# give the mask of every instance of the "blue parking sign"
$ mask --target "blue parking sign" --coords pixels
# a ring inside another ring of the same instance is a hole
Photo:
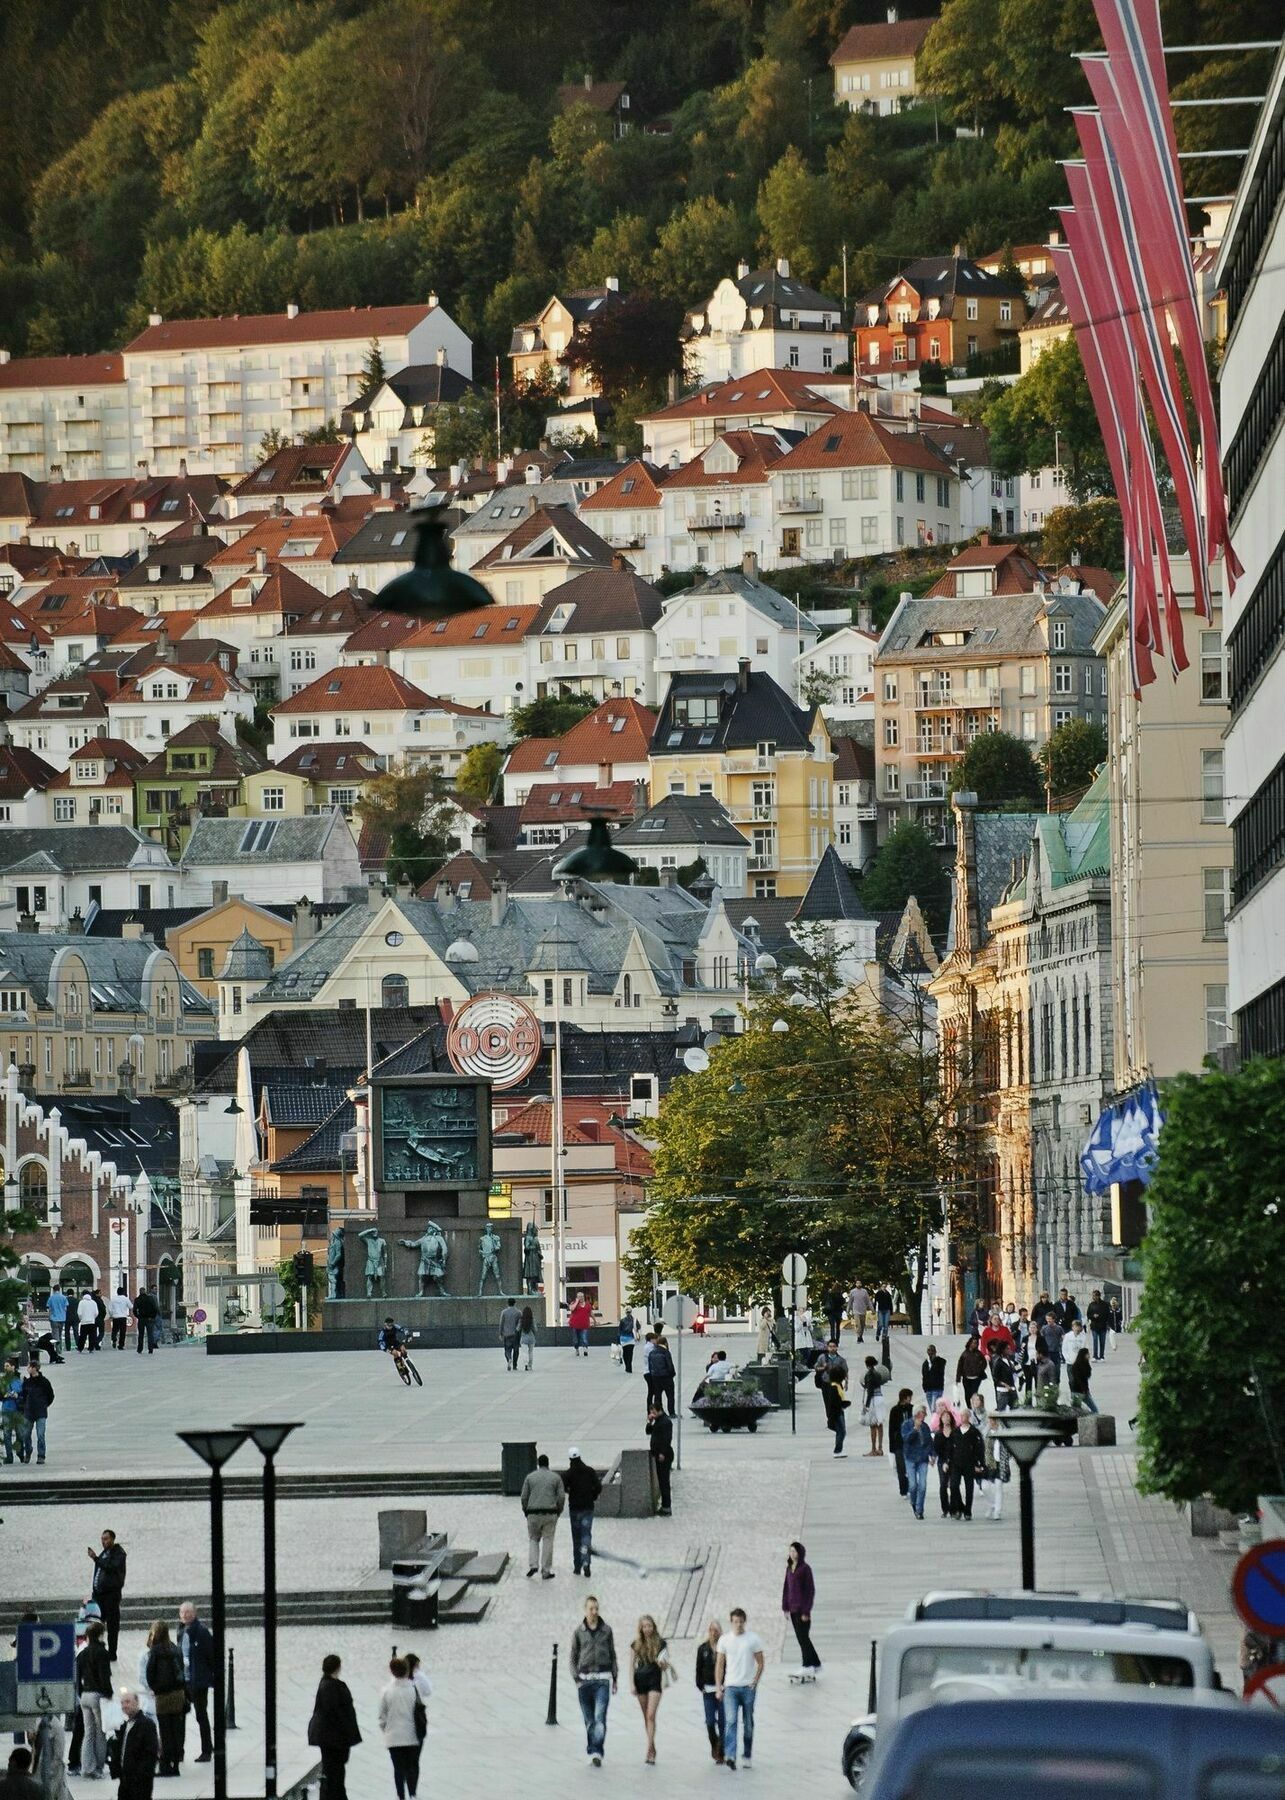
[[[69,1623],[22,1623],[17,1630],[16,1699],[18,1712],[27,1714],[63,1711],[71,1706],[74,1696],[75,1650],[75,1626]]]

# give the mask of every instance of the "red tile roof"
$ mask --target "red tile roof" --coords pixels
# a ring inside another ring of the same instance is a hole
[[[300,577],[287,565],[270,561],[264,574],[250,572],[240,577],[211,599],[200,611],[199,616],[203,622],[220,617],[265,614],[297,616],[312,612],[324,604],[327,597],[318,589]]]
[[[475,716],[485,716],[484,709],[465,707],[447,699],[431,696],[400,675],[383,666],[361,666],[334,669],[272,708],[273,715],[301,713],[332,713],[363,710],[377,712],[381,711],[436,710]]]
[[[841,408],[816,393],[812,384],[824,378],[799,371],[784,369],[762,369],[706,387],[696,394],[641,418],[646,421],[674,421],[714,414],[721,417],[770,417],[773,413],[806,411],[824,414],[840,412]]]
[[[1077,564],[1066,564],[1056,570],[1054,581],[1077,581],[1098,598],[1104,605],[1109,607],[1120,584],[1119,580],[1110,570],[1100,566]]]
[[[627,509],[655,507],[661,503],[660,472],[642,459],[634,459],[629,462],[608,481],[580,502],[580,511]]]
[[[55,770],[32,751],[12,744],[0,745],[0,799],[9,800],[22,799],[30,789],[43,790],[56,782]]]
[[[360,527],[360,521],[350,519],[342,520],[329,513],[301,516],[287,514],[272,515],[258,523],[235,542],[229,544],[210,559],[210,568],[254,568],[256,551],[262,549],[269,560],[281,559],[286,543],[306,544],[308,548],[303,553],[283,559],[292,564],[309,560],[330,562],[336,553]]]
[[[733,485],[766,481],[769,467],[780,463],[785,453],[785,446],[778,438],[765,432],[745,430],[723,432],[714,444],[727,446],[738,457],[738,467],[729,471],[707,470],[705,460],[714,446],[700,452],[689,461],[663,476],[663,487],[679,489]]]
[[[114,385],[124,383],[123,361],[119,352],[12,359],[0,364],[0,389],[10,389]]]
[[[600,811],[617,818],[631,818],[637,810],[635,783],[631,780],[609,782],[605,787],[582,783],[567,785],[540,783],[534,784],[520,810],[520,824],[525,825],[551,823],[582,823],[587,810]]]
[[[172,643],[184,637],[194,628],[199,617],[199,611],[185,609],[168,611],[142,617],[114,635],[113,646],[119,648],[136,643],[140,645],[155,644],[163,631]]]
[[[547,768],[553,775],[559,766],[598,766],[609,764],[647,762],[657,714],[629,697],[604,701],[559,738],[530,738],[517,742],[510,753],[505,773],[522,773]],[[555,752],[557,761],[548,764],[547,757]]]
[[[595,81],[586,86],[583,82],[560,85],[557,90],[559,109],[568,112],[578,105],[586,105],[595,111],[606,112],[613,110],[626,89],[626,83],[619,81]]]
[[[965,549],[952,558],[943,574],[927,593],[926,598],[957,598],[956,571],[991,568],[995,572],[992,592],[998,595],[1032,594],[1042,577],[1038,568],[1021,544],[984,542]]]
[[[951,464],[918,434],[892,430],[862,411],[855,411],[826,422],[794,446],[774,467],[781,472],[876,465],[927,471],[937,475],[952,475]]]
[[[573,1098],[565,1100],[563,1108],[563,1136],[565,1144],[582,1146],[598,1143],[610,1150],[616,1170],[640,1179],[652,1175],[653,1167],[649,1152],[637,1139],[611,1125],[611,1117],[619,1113],[616,1106],[598,1099]],[[504,1119],[496,1133],[518,1135],[537,1145],[552,1146],[552,1103],[546,1099],[532,1101]]]
[[[232,488],[233,495],[260,495],[317,490],[328,488],[338,466],[351,449],[351,445],[345,441],[333,444],[286,445],[268,457],[257,467],[239,479]]]
[[[190,690],[180,703],[197,704],[223,699],[229,693],[245,691],[242,684],[214,664],[200,664],[180,666],[158,659],[122,685],[116,697],[116,701],[136,703],[150,699],[143,690],[144,683],[159,673],[180,677],[192,684]]]
[[[829,59],[832,66],[850,62],[860,62],[912,55],[917,53],[934,21],[930,17],[851,26]]]
[[[520,641],[530,629],[540,611],[540,605],[535,603],[521,606],[497,604],[489,607],[481,607],[414,628],[411,635],[402,639],[399,648],[404,651],[463,646],[475,642],[501,645]]]
[[[131,628],[142,616],[134,608],[113,606],[109,604],[92,604],[75,613],[58,613],[46,616],[40,621],[53,638],[70,637],[86,634],[114,641],[120,632]]]
[[[352,633],[343,646],[343,654],[359,654],[386,651],[401,643],[420,628],[414,619],[398,614],[378,613]]]
[[[125,354],[151,354],[200,349],[233,349],[243,346],[300,343],[344,339],[404,336],[427,317],[431,309],[427,304],[337,309],[300,312],[293,320],[284,313],[167,321],[147,328],[125,346]]]
[[[340,777],[351,780],[362,779],[379,771],[378,755],[365,742],[345,740],[326,744],[320,741],[301,743],[273,766],[278,771],[314,781],[328,781]]]
[[[47,624],[55,617],[75,616],[100,600],[108,603],[117,590],[115,576],[99,577],[67,576],[55,578],[26,596],[21,603],[20,610],[27,617]]]
[[[420,886],[417,892],[419,898],[433,899],[439,883],[446,881],[457,894],[463,883],[470,883],[468,899],[478,901],[491,899],[496,882],[504,879],[499,865],[485,863],[470,851],[462,851],[454,855]]]
[[[21,645],[25,649],[30,645],[31,637],[35,637],[39,646],[46,646],[52,641],[43,624],[36,622],[6,599],[0,595],[0,641]]]

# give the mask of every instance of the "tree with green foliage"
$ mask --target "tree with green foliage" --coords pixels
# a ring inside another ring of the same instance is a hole
[[[680,369],[682,356],[679,334],[683,312],[680,303],[643,291],[607,307],[582,330],[577,332],[562,357],[569,369],[586,371],[606,398],[649,388],[655,404],[663,401],[666,378]]]
[[[363,365],[361,379],[361,391],[366,392],[379,388],[387,379],[387,371],[378,335],[371,338]]]
[[[1254,1512],[1259,1494],[1285,1492],[1285,1313],[1280,1306],[1276,1276],[1285,1258],[1285,1061],[1257,1058],[1230,1075],[1217,1071],[1183,1074],[1163,1084],[1158,1166],[1146,1194],[1151,1223],[1143,1248],[1145,1280],[1137,1329],[1144,1360],[1139,1408],[1140,1487],[1181,1504],[1206,1495],[1235,1513]]]
[[[514,740],[530,737],[560,737],[598,704],[591,695],[569,692],[559,696],[545,695],[514,709],[508,718]]]
[[[495,797],[504,761],[504,753],[498,744],[488,741],[472,747],[466,752],[455,775],[455,791],[464,797],[482,803],[491,802]]]
[[[891,831],[859,885],[863,904],[873,912],[889,912],[902,909],[912,895],[918,903],[931,932],[944,932],[949,916],[951,885],[946,864],[922,827],[913,823],[900,823]]]
[[[1097,770],[1107,758],[1107,743],[1105,734],[1100,726],[1085,719],[1072,719],[1052,733],[1038,753],[1038,760],[1049,794],[1055,799],[1080,793],[1090,785]]]
[[[387,770],[367,782],[355,807],[362,824],[386,834],[388,846],[385,874],[387,882],[395,884],[406,878],[418,890],[459,846],[453,833],[457,814],[450,788],[438,771],[428,767],[411,770]]]
[[[982,417],[991,437],[992,466],[1006,477],[1050,466],[1062,467],[1069,496],[1078,503],[1110,490],[1110,475],[1097,416],[1073,335],[1047,348],[1020,379],[995,396]]]
[[[1044,807],[1044,784],[1040,769],[1028,745],[1007,732],[984,732],[975,737],[950,775],[949,792],[974,792],[979,810],[988,811]]]
[[[38,1230],[38,1222],[33,1214],[23,1209],[0,1213],[0,1351],[9,1351],[21,1347],[26,1341],[21,1325],[22,1308],[30,1293],[29,1285],[20,1273],[23,1261],[22,1253],[14,1241]]]
[[[811,172],[798,147],[792,144],[765,177],[758,191],[757,210],[761,228],[759,242],[766,261],[773,262],[782,257],[789,259],[792,275],[814,286],[824,278],[834,256],[834,210],[827,177]]]
[[[1056,567],[1078,562],[1114,571],[1121,571],[1124,565],[1122,517],[1118,500],[1111,496],[1103,496],[1078,505],[1056,507],[1044,519],[1041,560]]]

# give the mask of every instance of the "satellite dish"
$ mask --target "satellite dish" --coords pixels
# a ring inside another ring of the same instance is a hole
[[[710,1060],[707,1052],[699,1046],[693,1046],[685,1051],[683,1057],[684,1064],[688,1071],[694,1073],[700,1073],[708,1069]]]
[[[703,1037],[703,1043],[705,1050],[709,1051],[721,1046],[724,1034],[716,1030],[712,1030]]]
[[[730,696],[737,691],[737,684],[735,678],[729,678],[722,683],[722,690],[725,694]]]

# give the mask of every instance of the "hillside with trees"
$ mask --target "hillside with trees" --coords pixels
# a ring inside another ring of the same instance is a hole
[[[558,0],[533,10],[510,0],[11,0],[0,15],[0,57],[11,97],[0,177],[0,306],[4,345],[13,355],[95,351],[127,342],[153,308],[170,317],[413,301],[435,290],[488,357],[507,352],[510,330],[557,287],[619,278],[623,291],[655,302],[635,323],[656,322],[707,296],[738,259],[788,256],[801,278],[839,294],[846,246],[849,295],[859,293],[917,255],[1041,238],[1065,189],[1055,161],[1074,146],[1064,106],[1089,97],[1070,52],[1095,47],[1089,0],[949,0],[923,51],[923,75],[937,98],[889,120],[849,114],[833,105],[829,54],[849,24],[884,18],[883,0],[664,0],[643,11],[614,0],[589,8]],[[1269,37],[1278,23],[1272,0],[1170,0],[1166,21],[1187,43]],[[609,117],[557,92],[586,76],[626,83],[634,129],[616,140]],[[1243,91],[1245,63],[1201,65],[1200,91]],[[1203,133],[1238,129],[1223,109],[1180,114],[1180,128]]]

